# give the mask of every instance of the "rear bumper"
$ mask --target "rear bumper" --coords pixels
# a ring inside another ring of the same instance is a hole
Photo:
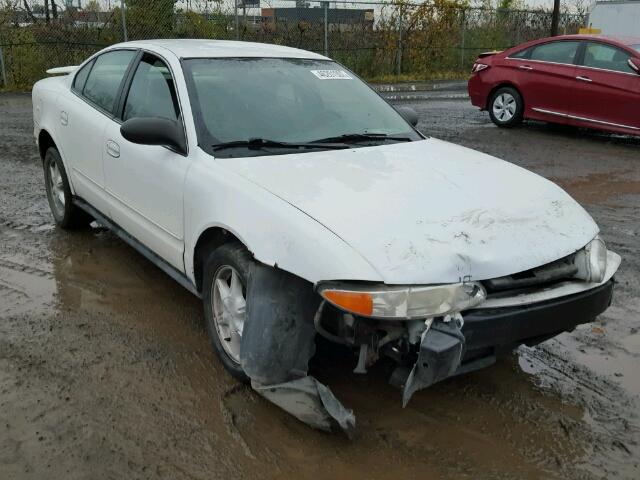
[[[488,86],[485,82],[483,82],[481,74],[473,74],[468,83],[468,91],[469,95],[472,105],[485,110],[487,104]]]
[[[572,331],[577,325],[591,322],[611,304],[613,292],[614,280],[611,279],[605,283],[590,290],[559,298],[526,305],[489,309],[477,309],[464,312],[464,326],[461,332],[465,335],[466,349],[463,364],[484,357],[494,357],[511,350],[521,344],[534,345],[565,331]]]

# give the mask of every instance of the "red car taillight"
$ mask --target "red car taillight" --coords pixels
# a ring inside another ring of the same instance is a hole
[[[484,70],[489,68],[489,65],[483,63],[477,62],[475,62],[472,68],[472,73],[478,73]]]

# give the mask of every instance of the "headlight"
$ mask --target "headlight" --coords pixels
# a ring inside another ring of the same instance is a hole
[[[577,252],[574,258],[574,263],[578,270],[575,277],[589,282],[599,283],[603,281],[605,277],[607,265],[607,251],[606,244],[599,235],[583,249]]]
[[[343,310],[364,317],[405,319],[434,317],[464,310],[478,305],[486,299],[486,292],[480,283],[470,282],[432,286],[404,287],[355,287],[340,285],[321,286],[319,290],[322,297],[330,303]]]

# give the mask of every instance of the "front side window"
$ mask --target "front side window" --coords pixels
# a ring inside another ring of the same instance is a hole
[[[183,64],[199,138],[199,144],[206,150],[213,145],[255,139],[267,139],[271,141],[293,143],[316,142],[346,135],[378,136],[383,144],[385,136],[402,137],[402,141],[417,140],[421,138],[395,110],[353,74],[334,62],[321,60],[273,58],[203,58],[185,60]],[[232,152],[217,149],[214,156],[251,156],[262,154],[253,149]],[[301,153],[312,150],[301,149]]]
[[[108,112],[113,111],[117,94],[127,69],[136,52],[129,50],[119,50],[105,53],[97,57],[86,81],[83,91],[83,96],[95,104]]]
[[[622,49],[616,47],[595,42],[588,42],[585,49],[583,64],[584,66],[627,73],[632,73],[635,71],[629,66],[628,62],[630,55]]]
[[[179,116],[178,102],[174,82],[169,69],[165,63],[156,57],[147,54],[137,66],[125,104],[123,117],[125,121],[131,118],[142,117],[160,117],[172,120],[177,120]]]
[[[548,62],[564,64],[574,64],[574,59],[580,42],[570,41],[558,41],[542,44],[537,46],[532,50],[530,58],[532,60],[544,61]]]

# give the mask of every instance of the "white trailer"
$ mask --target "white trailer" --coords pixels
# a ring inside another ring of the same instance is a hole
[[[608,1],[596,1],[589,14],[587,25],[591,28],[601,30],[601,34],[624,36],[640,36],[640,0],[612,0]]]

